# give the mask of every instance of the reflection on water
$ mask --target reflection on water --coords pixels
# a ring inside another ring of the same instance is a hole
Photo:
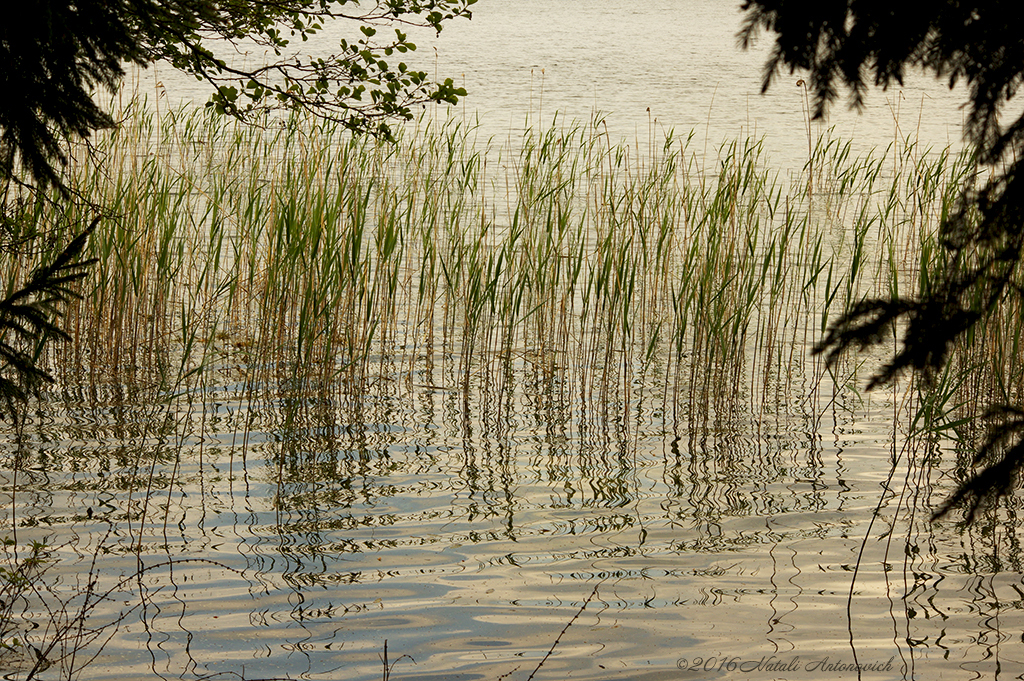
[[[715,0],[647,0],[627,6],[598,0],[484,0],[473,6],[473,19],[449,23],[438,37],[430,30],[410,30],[418,49],[403,58],[411,66],[441,79],[451,77],[470,92],[453,115],[481,123],[480,140],[515,138],[525,126],[546,127],[556,113],[564,120],[587,121],[602,111],[609,134],[638,148],[657,145],[670,128],[682,137],[696,129],[700,146],[712,152],[725,140],[761,135],[774,162],[786,172],[798,172],[808,160],[806,102],[799,74],[781,74],[772,89],[762,95],[762,71],[771,43],[763,39],[746,52],[737,46],[736,35],[741,25],[740,3]],[[832,126],[840,138],[853,141],[856,155],[906,139],[920,140],[927,148],[960,145],[964,90],[950,91],[947,86],[911,70],[902,89],[866,92],[866,109],[851,112],[844,101],[833,107],[828,120],[811,126],[814,138]],[[140,89],[165,93],[164,105],[208,100],[210,90],[203,84],[163,66],[138,74]],[[299,47],[301,54],[335,54],[340,35],[351,36],[352,27],[341,21]],[[245,64],[263,63],[266,58],[257,52],[238,55]]]
[[[1009,642],[1018,638],[1022,619],[1019,545],[1012,528],[991,518],[966,531],[925,522],[932,486],[905,485],[903,477],[937,480],[916,454],[908,467],[886,395],[861,405],[823,395],[813,408],[762,414],[735,412],[692,424],[671,420],[658,387],[638,379],[603,418],[588,413],[598,405],[568,400],[526,364],[519,365],[504,417],[494,417],[477,396],[467,406],[459,392],[386,381],[359,405],[328,399],[260,401],[238,385],[215,386],[162,408],[132,401],[131,391],[64,391],[42,406],[20,438],[5,442],[8,465],[21,456],[16,499],[4,505],[18,517],[18,540],[49,538],[58,545],[60,579],[70,588],[98,548],[106,582],[173,558],[204,560],[153,568],[94,616],[110,618],[141,595],[142,599],[83,678],[114,678],[154,672],[173,678],[232,671],[253,678],[306,675],[366,680],[380,676],[385,639],[396,678],[525,678],[544,659],[538,678],[730,678],[726,664],[748,665],[750,678],[820,676],[813,665],[878,663],[885,671],[864,671],[864,678],[972,678],[1023,663]],[[743,382],[721,402],[741,406],[749,389]],[[804,671],[778,674],[780,660]]]
[[[580,329],[565,307],[498,349],[487,362],[459,343],[455,313],[437,312],[437,347],[401,328],[390,328],[366,377],[302,382],[265,367],[245,374],[250,338],[211,340],[221,361],[189,388],[157,398],[126,354],[114,368],[78,347],[61,356],[60,381],[21,429],[1,441],[5,516],[18,546],[45,539],[53,550],[53,593],[73,611],[92,577],[109,597],[94,603],[89,626],[118,621],[85,649],[99,655],[80,678],[245,676],[377,679],[386,643],[393,679],[529,679],[560,679],[855,678],[848,666],[862,664],[864,679],[971,679],[1024,668],[1020,646],[1024,592],[1015,500],[968,529],[926,518],[953,485],[949,472],[969,461],[970,448],[944,439],[921,441],[906,433],[915,398],[909,385],[865,395],[855,362],[832,370],[808,355],[826,286],[824,273],[815,290],[760,293],[741,347],[724,351],[697,330],[677,354],[658,344],[646,363],[635,348],[603,347],[599,329]],[[788,90],[757,100],[757,54],[730,61],[719,37],[734,31],[735,14],[714,14],[709,3],[653,2],[628,10],[597,2],[509,3],[487,0],[471,24],[446,30],[438,68],[463,70],[480,110],[505,114],[483,120],[480,137],[506,134],[510,120],[557,109],[587,121],[592,108],[609,110],[612,130],[634,139],[656,119],[683,130],[705,124],[713,148],[719,136],[775,128],[764,144],[781,148],[783,166],[800,169],[807,155],[801,97]],[[921,122],[923,144],[948,141],[948,115]],[[851,119],[872,145],[892,139],[891,111],[880,134],[871,119]],[[47,611],[34,601],[22,624],[32,637],[47,628]],[[771,303],[803,296],[812,301],[798,320]],[[706,22],[679,21],[670,40],[658,34],[664,17],[684,15]],[[152,365],[173,366],[178,357],[165,337]],[[820,202],[807,212],[846,227]],[[540,4],[564,13],[540,22]],[[4,672],[18,664],[0,654]]]

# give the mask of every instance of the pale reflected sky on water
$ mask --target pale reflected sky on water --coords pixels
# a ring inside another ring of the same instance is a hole
[[[464,85],[470,94],[453,114],[480,121],[483,135],[503,141],[529,124],[549,124],[556,111],[562,119],[589,120],[596,110],[605,114],[610,135],[632,142],[660,141],[671,127],[678,136],[696,131],[694,150],[714,149],[724,139],[764,134],[768,151],[781,167],[801,167],[807,152],[806,102],[799,74],[782,73],[766,95],[761,95],[762,69],[770,44],[764,35],[752,51],[741,50],[736,37],[743,18],[738,4],[704,0],[656,0],[628,6],[596,0],[480,0],[474,7],[472,20],[451,21],[437,39],[427,30],[411,32],[419,51],[402,57],[411,66]],[[833,125],[837,136],[855,141],[857,151],[888,145],[898,137],[918,139],[926,146],[958,145],[961,133],[963,90],[951,93],[944,84],[916,73],[903,89],[870,91],[864,112],[851,112],[845,99],[831,111],[829,121],[812,125],[813,138]],[[142,75],[143,90],[159,81],[167,88],[169,102],[207,98],[206,87],[163,67]],[[352,31],[353,24],[336,23],[319,38],[300,45],[303,53],[329,54],[341,36]],[[259,61],[258,55],[244,55],[243,61]]]

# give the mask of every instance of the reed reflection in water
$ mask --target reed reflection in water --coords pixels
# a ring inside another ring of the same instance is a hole
[[[726,144],[713,163],[690,152],[687,139],[671,139],[641,155],[602,136],[600,122],[528,132],[517,146],[480,149],[465,126],[424,127],[393,148],[300,120],[256,131],[184,111],[162,120],[141,114],[100,144],[108,173],[79,158],[77,189],[113,207],[116,216],[90,246],[102,260],[94,287],[68,317],[73,342],[52,348],[49,363],[58,379],[26,427],[5,440],[8,504],[20,543],[45,538],[54,548],[59,587],[73,593],[97,553],[102,584],[148,569],[96,609],[95,622],[131,611],[83,679],[131,674],[379,677],[385,639],[397,678],[526,678],[543,662],[535,678],[704,678],[723,661],[800,658],[801,669],[820,661],[891,665],[864,678],[968,677],[1017,662],[1004,642],[1020,630],[1020,568],[1013,499],[970,529],[926,520],[966,467],[977,431],[946,426],[975,415],[993,386],[1020,392],[1012,310],[957,349],[948,382],[861,394],[872,355],[827,367],[809,352],[830,318],[866,294],[912,288],[942,263],[934,226],[972,169],[969,159],[902,146],[893,153],[855,158],[841,141],[823,137],[811,161],[815,181],[779,182],[756,139]],[[71,230],[75,214],[45,217]]]

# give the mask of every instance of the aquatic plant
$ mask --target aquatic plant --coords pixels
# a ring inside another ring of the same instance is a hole
[[[119,489],[103,518],[120,529],[118,547],[136,565],[169,558],[199,490],[204,510],[222,504],[221,485],[260,485],[267,496],[259,521],[286,537],[333,537],[331,546],[267,548],[283,565],[282,590],[307,577],[308,556],[344,556],[389,547],[391,540],[350,540],[336,529],[394,520],[374,513],[402,499],[436,497],[437,509],[465,521],[468,541],[517,540],[538,529],[512,517],[539,496],[602,514],[584,520],[646,548],[650,522],[663,523],[660,552],[714,552],[723,545],[713,529],[727,517],[777,514],[781,508],[819,509],[823,434],[863,412],[891,421],[891,457],[871,448],[883,481],[878,504],[916,527],[969,472],[971,447],[983,442],[977,419],[991,391],[1021,392],[1017,363],[1019,312],[1008,307],[955,348],[947,372],[930,386],[912,380],[866,397],[861,364],[849,356],[831,364],[809,352],[827,336],[830,320],[869,299],[927,288],[944,265],[934,228],[975,169],[972,158],[901,142],[859,158],[845,142],[824,136],[812,146],[813,186],[804,171],[775,172],[759,139],[728,140],[707,159],[691,150],[692,137],[669,136],[647,149],[610,140],[599,117],[587,124],[556,120],[504,144],[481,139],[471,123],[424,121],[393,146],[355,137],[322,121],[268,118],[260,129],[242,127],[191,109],[158,117],[142,108],[90,149],[75,148],[72,180],[86,202],[110,207],[87,246],[95,271],[65,319],[71,342],[47,348],[41,359],[56,380],[38,402],[40,418],[65,419],[72,440],[80,421],[100,420],[104,440],[124,443],[115,451],[90,451],[87,465],[112,476],[80,481],[88,495]],[[86,214],[85,202],[59,216],[40,206],[41,221],[59,234]],[[641,511],[649,483],[659,499]],[[873,498],[875,487],[859,486],[853,494]],[[667,537],[697,527],[694,538]]]
[[[673,434],[692,437],[732,418],[759,420],[783,408],[816,411],[821,390],[857,391],[857,365],[805,359],[811,349],[828,341],[828,321],[879,297],[929,289],[945,262],[934,231],[976,169],[971,156],[929,152],[903,140],[881,153],[852,158],[849,145],[825,136],[812,147],[807,167],[815,182],[773,174],[758,139],[729,141],[710,160],[697,157],[688,139],[669,135],[652,149],[640,150],[609,139],[598,116],[588,124],[555,120],[546,129],[527,129],[515,145],[478,140],[471,123],[422,121],[395,145],[349,135],[342,127],[299,117],[266,120],[262,127],[245,127],[199,110],[181,109],[159,118],[132,101],[125,125],[75,152],[69,186],[109,213],[89,244],[88,255],[97,259],[96,277],[68,316],[73,342],[48,354],[67,381],[126,382],[162,401],[194,393],[201,385],[232,385],[247,400],[267,400],[297,409],[319,400],[357,421],[373,397],[442,389],[460,395],[462,415],[498,421],[526,376],[543,384],[549,406],[566,405],[598,423],[625,418],[643,399],[657,399]],[[1020,372],[1012,369],[1018,316],[1010,310],[964,339],[954,355],[949,381],[920,389],[919,407],[905,403],[907,431],[959,435],[979,414],[982,383],[1020,392]],[[994,369],[984,376],[966,371],[983,363]]]

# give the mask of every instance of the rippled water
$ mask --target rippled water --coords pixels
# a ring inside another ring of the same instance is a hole
[[[96,625],[128,612],[105,652],[82,676],[98,679],[157,673],[169,678],[231,672],[258,679],[273,676],[372,679],[380,677],[385,640],[396,678],[477,679],[526,678],[553,648],[535,678],[642,679],[820,677],[822,660],[879,664],[885,669],[863,678],[974,678],[1019,665],[1021,558],[1012,525],[1002,529],[990,519],[963,534],[950,524],[929,525],[924,518],[941,493],[919,454],[902,453],[891,480],[890,458],[903,442],[888,395],[857,404],[848,393],[792,396],[794,407],[755,413],[748,379],[717,399],[708,420],[672,419],[659,386],[637,381],[623,401],[563,402],[557,382],[525,363],[517,368],[515,393],[507,405],[466,404],[441,370],[430,387],[395,382],[358,403],[248,399],[242,385],[211,386],[205,396],[163,408],[137,403],[116,386],[67,392],[43,406],[18,445],[6,443],[8,457],[24,456],[16,503],[19,541],[47,538],[57,547],[62,594],[81,586],[97,546],[101,586],[146,566],[142,579],[130,578],[89,620]],[[920,475],[925,487],[904,484]]]
[[[845,666],[860,662],[865,679],[966,679],[1022,673],[1023,583],[1012,507],[965,530],[926,518],[951,487],[941,472],[964,453],[947,442],[926,451],[906,449],[904,393],[835,389],[799,342],[781,395],[751,347],[747,363],[730,373],[710,366],[716,387],[684,410],[655,372],[585,398],[559,371],[522,348],[503,389],[466,395],[459,388],[459,357],[410,372],[381,358],[379,376],[366,395],[332,392],[312,398],[281,385],[268,393],[234,381],[230,362],[201,391],[155,406],[134,383],[86,376],[57,386],[21,432],[3,436],[5,510],[19,545],[45,538],[55,549],[56,596],[73,599],[95,575],[99,591],[113,589],[90,616],[90,626],[123,619],[83,679],[196,676],[379,679],[386,645],[394,679],[528,679],[557,679],[856,678]],[[739,21],[713,3],[656,1],[639,7],[597,3],[481,0],[473,23],[448,28],[438,45],[438,71],[464,73],[484,128],[499,136],[529,116],[588,116],[596,106],[625,137],[649,134],[647,107],[662,126],[703,127],[713,147],[719,136],[762,130],[783,166],[798,167],[806,142],[800,90],[783,84],[764,99],[757,95],[759,54],[738,54],[729,39]],[[840,132],[868,145],[893,138],[892,114],[883,105],[862,118],[839,116]],[[920,120],[920,136],[929,144],[956,137],[952,107]],[[937,89],[892,96],[900,107],[941,97]],[[37,608],[29,616],[43,630],[46,612]]]

